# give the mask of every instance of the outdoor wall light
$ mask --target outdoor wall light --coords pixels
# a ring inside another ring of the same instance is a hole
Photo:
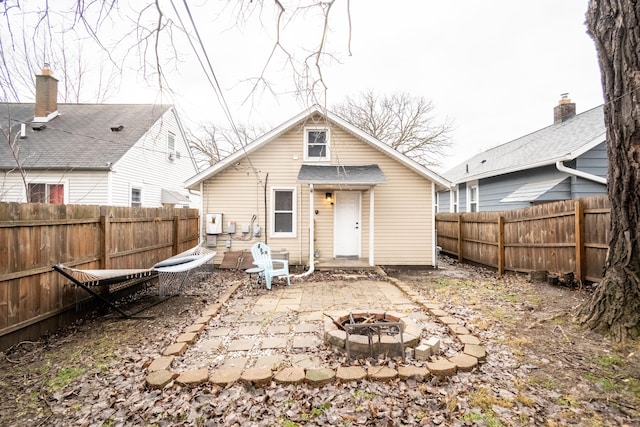
[[[325,198],[326,202],[331,204],[333,205],[332,193],[331,192],[327,192],[326,194],[325,192]]]

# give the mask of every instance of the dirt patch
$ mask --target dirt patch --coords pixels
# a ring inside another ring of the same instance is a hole
[[[422,294],[440,302],[446,311],[465,322],[488,350],[487,360],[471,373],[460,373],[448,380],[434,378],[425,383],[416,381],[336,383],[321,387],[272,385],[253,389],[240,384],[224,387],[205,385],[190,389],[173,386],[160,391],[144,389],[145,365],[173,341],[179,333],[236,280],[245,280],[244,274],[218,270],[212,276],[205,270],[195,272],[188,294],[171,299],[142,313],[154,318],[121,320],[114,316],[93,318],[39,342],[24,342],[0,356],[0,425],[256,425],[260,426],[339,425],[632,425],[640,424],[640,346],[636,343],[617,344],[581,328],[572,320],[577,308],[587,296],[587,292],[529,282],[524,276],[510,275],[500,278],[486,270],[450,263],[445,257],[439,270],[391,270],[387,273],[402,280]],[[246,298],[260,291],[244,286],[235,297]],[[331,274],[314,274],[311,281],[331,279]],[[395,360],[363,362],[393,365]]]

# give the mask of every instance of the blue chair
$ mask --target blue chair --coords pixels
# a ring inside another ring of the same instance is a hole
[[[287,284],[290,285],[290,278],[288,262],[287,260],[272,259],[270,248],[265,243],[260,242],[253,245],[251,251],[254,264],[258,267],[262,268],[264,270],[259,274],[264,277],[266,286],[267,289],[271,289],[272,280],[274,277],[285,276],[287,280]],[[278,268],[274,268],[274,264],[278,264]]]

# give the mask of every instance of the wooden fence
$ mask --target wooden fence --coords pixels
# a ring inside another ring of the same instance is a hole
[[[610,216],[610,206],[607,196],[595,196],[586,198],[538,205],[523,209],[502,212],[456,213],[440,213],[436,215],[437,240],[442,252],[457,256],[460,261],[468,261],[496,268],[500,275],[506,270],[519,272],[546,271],[559,274],[573,272],[576,279],[583,281],[600,282],[608,248]]]
[[[36,339],[44,334],[53,332],[79,317],[75,310],[78,302],[88,299],[86,293],[51,269],[54,264],[62,263],[76,268],[89,269],[148,268],[157,262],[198,245],[198,209],[137,208],[102,206],[0,203],[0,351],[24,340]]]

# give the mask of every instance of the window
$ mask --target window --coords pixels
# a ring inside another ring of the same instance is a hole
[[[456,189],[450,191],[450,198],[451,212],[456,213],[458,212],[458,191],[456,186]]]
[[[175,134],[171,132],[168,132],[167,145],[168,160],[174,160],[176,154],[175,145]]]
[[[296,194],[295,189],[272,189],[272,214],[271,229],[273,237],[295,237],[296,223]]]
[[[467,188],[468,211],[469,212],[478,212],[478,186],[476,181],[473,185],[471,182]]]
[[[329,130],[322,128],[305,128],[305,160],[330,160],[329,139]]]
[[[64,204],[64,184],[29,183],[28,186],[28,202],[32,203]]]
[[[133,207],[138,207],[142,206],[142,189],[137,187],[131,187],[131,197],[130,206]]]
[[[437,192],[435,192],[434,203],[434,212],[437,213],[438,213],[439,209],[439,193]]]

